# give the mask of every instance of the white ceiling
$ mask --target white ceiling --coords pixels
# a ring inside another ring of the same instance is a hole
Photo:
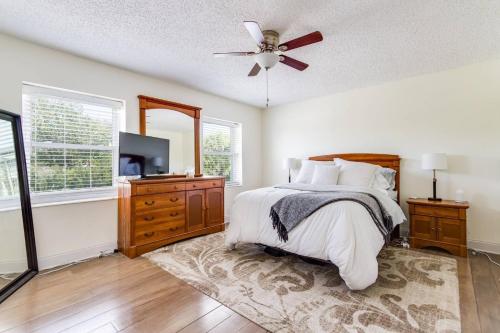
[[[253,65],[252,58],[237,58],[213,59],[211,52],[255,50],[255,45],[242,24],[242,20],[257,20],[263,29],[273,29],[281,33],[281,41],[286,41],[316,30],[322,31],[324,38],[323,42],[287,52],[288,55],[311,65],[303,73],[278,63],[270,72],[270,88],[271,106],[420,74],[447,69],[500,56],[500,0],[422,0],[418,1],[388,0],[353,1],[349,0],[254,0],[238,1],[216,0],[146,0],[140,1],[112,0],[0,0],[0,31],[45,45],[114,65],[151,75],[176,81],[189,86],[257,106],[265,105],[265,77],[263,70],[258,77],[248,79],[247,74]]]

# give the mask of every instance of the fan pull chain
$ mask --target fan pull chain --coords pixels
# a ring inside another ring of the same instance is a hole
[[[268,72],[268,68],[266,68],[266,108],[268,108],[269,104],[269,83]]]

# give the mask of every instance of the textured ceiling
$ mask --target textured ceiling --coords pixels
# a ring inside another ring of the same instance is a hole
[[[319,29],[324,35],[323,42],[288,52],[286,54],[311,65],[303,73],[279,63],[269,72],[271,106],[420,74],[447,69],[500,56],[500,0],[422,0],[418,1],[388,0],[357,1],[347,0],[263,0],[259,1],[195,0],[184,1],[150,0],[135,1],[119,0],[0,0],[0,31],[28,40],[100,61],[147,74],[176,81],[199,89],[257,106],[265,105],[265,75],[248,79],[247,74],[253,65],[252,57],[213,59],[211,52],[255,50],[255,45],[242,24],[242,20],[257,20],[263,29],[273,29],[280,32],[282,42]]]

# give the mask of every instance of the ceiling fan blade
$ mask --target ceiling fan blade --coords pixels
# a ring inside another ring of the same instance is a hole
[[[249,76],[254,76],[258,75],[259,71],[260,73],[261,68],[259,64],[257,62],[252,68],[248,75]]]
[[[280,58],[280,62],[296,69],[300,71],[302,71],[306,69],[309,65],[307,64],[292,58],[288,57],[284,55],[281,55]]]
[[[258,23],[254,21],[244,21],[244,24],[246,28],[254,40],[256,41],[259,46],[264,42],[264,37]]]
[[[318,42],[322,41],[323,40],[323,36],[322,35],[318,30],[314,32],[281,44],[278,47],[280,50],[285,51],[301,47]]]
[[[255,54],[255,52],[227,52],[225,53],[213,53],[213,56],[216,57],[221,57],[238,56],[250,56]]]

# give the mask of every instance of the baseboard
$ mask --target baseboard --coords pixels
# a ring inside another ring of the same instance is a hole
[[[107,242],[84,248],[49,256],[41,257],[38,258],[39,270],[47,269],[81,260],[99,256],[103,253],[113,252],[117,247],[117,242]]]
[[[488,242],[473,240],[469,240],[467,243],[469,249],[473,249],[496,254],[500,254],[500,243],[496,243]]]

